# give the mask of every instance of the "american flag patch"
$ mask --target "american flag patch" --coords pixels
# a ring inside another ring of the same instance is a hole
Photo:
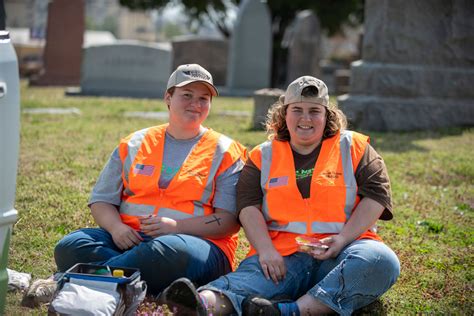
[[[136,174],[147,176],[151,176],[153,174],[155,167],[156,166],[150,165],[136,164],[133,170],[133,173]]]
[[[282,186],[284,186],[288,184],[288,176],[281,176],[283,177],[271,178],[269,181],[268,187],[271,188]]]

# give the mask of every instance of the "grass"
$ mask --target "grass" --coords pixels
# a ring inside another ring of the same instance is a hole
[[[392,182],[395,218],[391,221],[378,223],[380,234],[398,255],[402,266],[401,275],[395,286],[386,293],[370,313],[401,315],[406,314],[443,314],[474,315],[473,287],[474,167],[474,129],[467,128],[407,133],[371,133],[372,143],[385,160]],[[122,117],[125,111],[167,111],[164,103],[159,100],[108,98],[65,97],[62,88],[29,88],[23,81],[21,92],[21,108],[58,107],[77,107],[82,115],[21,114],[21,144],[15,208],[19,211],[19,219],[14,228],[9,255],[9,268],[32,274],[34,278],[48,277],[55,269],[53,254],[54,245],[64,235],[78,228],[95,225],[86,205],[89,193],[101,169],[120,138],[136,130],[161,123],[157,121]],[[253,101],[248,98],[228,98],[220,97],[215,100],[206,125],[238,140],[250,148],[266,139],[263,132],[249,130],[251,117],[224,117],[218,113],[227,110],[251,112]],[[46,313],[46,308],[31,310],[20,307],[21,293],[8,293],[5,315],[41,315]],[[244,257],[248,244],[243,236],[238,255],[239,260]]]

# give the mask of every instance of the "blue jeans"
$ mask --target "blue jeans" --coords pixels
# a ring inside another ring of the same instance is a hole
[[[77,263],[91,263],[105,265],[138,268],[141,273],[141,278],[146,281],[149,293],[158,294],[173,281],[180,277],[186,277],[199,285],[205,284],[232,270],[225,254],[216,246],[212,242],[193,236],[181,234],[160,236],[154,239],[142,234],[145,240],[133,248],[123,251],[116,247],[110,234],[102,228],[84,228],[71,233],[63,238],[56,246],[54,255],[58,269],[63,272]]]
[[[248,258],[243,261],[235,272],[225,275],[210,283],[199,288],[199,291],[210,290],[222,293],[230,300],[237,314],[241,315],[243,301],[247,296],[256,295],[270,299],[285,297],[295,301],[305,294],[309,294],[342,315],[350,315],[353,311],[369,304],[374,301],[384,293],[394,284],[400,273],[400,266],[398,258],[392,250],[383,243],[373,240],[359,240],[353,242],[344,248],[337,258],[320,261],[313,259],[309,254],[299,252],[283,257],[288,271],[286,277],[276,285],[270,280],[266,279],[259,264],[257,255]]]

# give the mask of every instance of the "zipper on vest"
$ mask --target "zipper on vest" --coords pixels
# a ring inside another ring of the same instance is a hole
[[[307,199],[303,199],[304,202],[307,215],[306,226],[306,233],[308,234],[312,233],[312,229],[311,227],[312,223],[311,218],[311,209],[309,201],[309,199],[305,198]]]
[[[161,200],[163,200],[165,195],[165,190],[163,189],[158,188],[158,205],[155,207],[154,211],[154,215],[157,215],[160,208],[160,205],[162,205]]]

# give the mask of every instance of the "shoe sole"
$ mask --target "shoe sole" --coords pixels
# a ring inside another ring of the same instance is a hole
[[[175,315],[180,316],[198,315],[199,316],[207,316],[207,313],[201,304],[200,299],[194,286],[192,282],[185,278],[182,278],[175,281],[165,290],[164,295],[164,301]]]

